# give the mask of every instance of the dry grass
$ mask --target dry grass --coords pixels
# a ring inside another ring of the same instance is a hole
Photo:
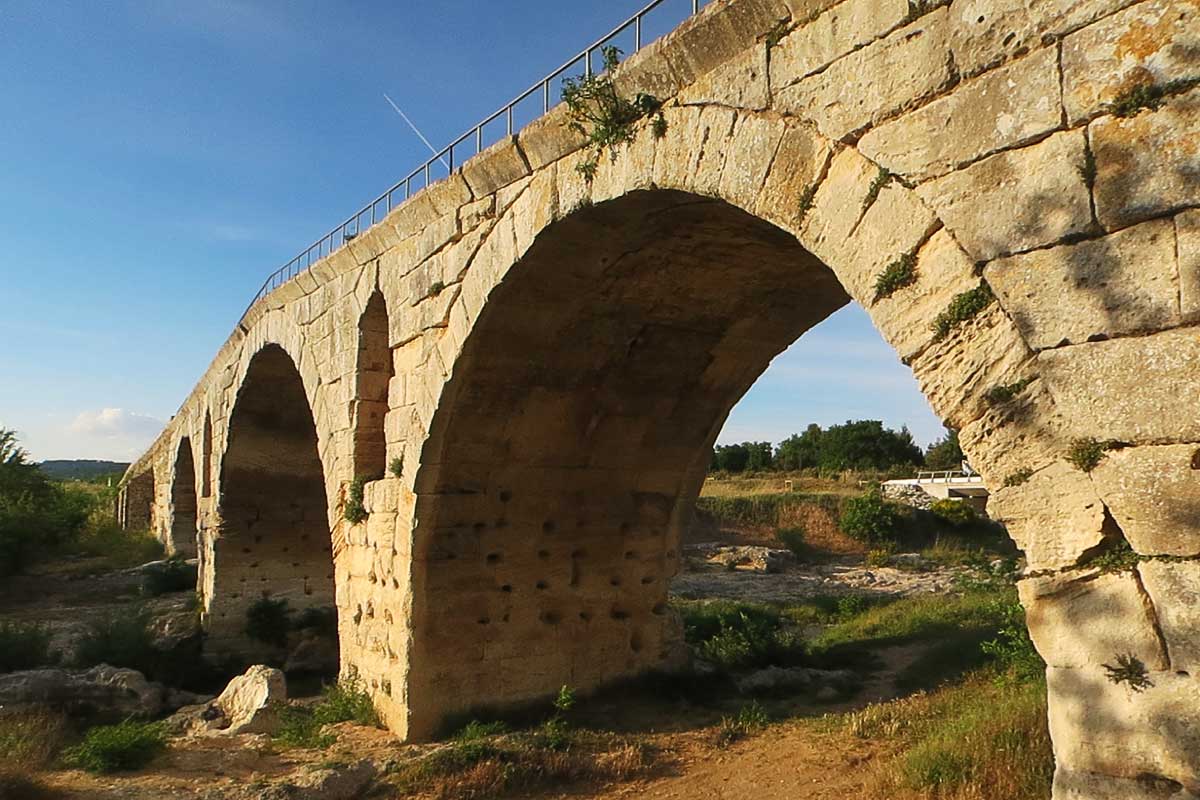
[[[792,473],[767,473],[751,476],[710,476],[703,485],[699,494],[703,497],[738,497],[752,495],[779,493],[788,491],[785,481],[792,480],[792,492],[843,495],[849,496],[862,493],[862,482],[878,483],[878,475],[847,472],[836,478],[821,478]]]
[[[53,763],[70,732],[67,718],[63,714],[46,710],[27,710],[10,712],[0,711],[0,800],[53,800],[63,795],[46,785],[38,774]]]

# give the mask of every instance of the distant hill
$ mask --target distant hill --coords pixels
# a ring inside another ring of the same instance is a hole
[[[102,476],[114,474],[123,474],[128,467],[130,463],[99,460],[50,460],[43,462],[39,465],[42,471],[55,480],[91,480]]]

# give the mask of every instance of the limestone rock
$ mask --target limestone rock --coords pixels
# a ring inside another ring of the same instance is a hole
[[[1179,214],[1175,217],[1180,287],[1180,298],[1182,318],[1185,323],[1192,323],[1200,321],[1200,209]]]
[[[1200,629],[1200,562],[1193,561],[1179,562],[1148,560],[1140,563],[1138,569],[1144,586],[1153,603],[1160,629],[1166,644],[1171,669],[1196,675],[1200,670],[1200,645],[1194,633]]]
[[[7,707],[35,705],[45,705],[72,714],[108,717],[153,717],[165,709],[169,698],[166,689],[160,684],[149,681],[139,672],[129,669],[100,665],[87,670],[42,669],[16,672],[0,675],[0,706]],[[171,700],[187,700],[187,696],[176,694]]]
[[[909,11],[907,0],[847,0],[803,23],[780,41],[770,54],[770,84],[777,92],[826,67],[838,59],[898,26],[907,18]],[[801,21],[807,18],[793,16]]]
[[[272,785],[256,796],[254,800],[358,800],[368,790],[378,771],[374,763],[368,760],[362,760],[349,765],[323,766],[317,769],[298,770],[280,782]]]
[[[233,679],[214,702],[227,724],[223,729],[224,733],[231,735],[242,733],[271,733],[278,725],[278,716],[273,706],[287,699],[286,680],[282,671],[262,665],[250,666],[244,674]]]
[[[756,572],[773,573],[781,572],[796,560],[792,551],[758,546],[733,546],[706,544],[688,545],[689,551],[711,562],[732,569],[743,565]]]
[[[1167,445],[1127,448],[1110,451],[1091,474],[1097,490],[1134,550],[1141,554],[1188,556],[1200,555],[1200,478],[1197,474],[1200,458],[1197,445]]]

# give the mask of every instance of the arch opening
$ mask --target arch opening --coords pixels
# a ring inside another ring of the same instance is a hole
[[[184,436],[180,441],[174,463],[171,491],[171,503],[172,515],[168,542],[164,543],[169,553],[191,558],[197,554],[198,509],[196,487],[196,474],[190,439]]]
[[[383,477],[387,466],[387,446],[385,428],[390,384],[394,373],[392,353],[389,344],[389,323],[386,302],[382,293],[377,289],[371,296],[359,321],[359,332],[357,378],[354,406],[354,460],[356,477],[375,479]]]
[[[211,478],[212,468],[212,442],[213,434],[212,430],[211,413],[206,410],[204,420],[201,445],[201,497],[207,498],[212,496],[212,482]]]
[[[489,702],[525,702],[565,683],[582,689],[674,663],[683,655],[681,632],[667,605],[668,582],[680,565],[680,539],[709,466],[712,445],[730,410],[779,352],[850,300],[832,271],[804,249],[792,235],[723,201],[663,190],[638,192],[576,212],[545,230],[487,299],[443,393],[421,461],[413,574],[416,663],[423,675],[461,672],[444,631],[453,630],[461,650],[463,635],[521,643],[497,663],[502,686],[467,676],[409,688],[443,712]],[[420,734],[422,709],[413,708],[412,728]],[[462,614],[478,624],[463,633]],[[461,587],[478,587],[467,599]]]
[[[155,517],[154,507],[156,490],[153,468],[131,479],[125,487],[122,505],[120,523],[124,529],[129,531],[152,530]]]
[[[225,652],[274,661],[290,671],[337,674],[335,589],[327,497],[314,420],[299,372],[289,355],[278,345],[267,345],[252,358],[231,413],[227,445],[221,466],[218,534],[211,541],[211,585],[206,591],[209,644]]]

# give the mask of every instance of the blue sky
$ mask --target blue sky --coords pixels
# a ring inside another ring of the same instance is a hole
[[[589,0],[566,5],[539,0],[421,2],[236,0],[119,0],[48,3],[43,0],[3,0],[0,11],[0,299],[0,426],[16,428],[36,458],[133,458],[183,401],[267,274],[424,160],[428,152],[382,98],[389,93],[437,146],[443,145],[642,6],[642,0]],[[813,420],[825,424],[866,416],[909,426],[923,443],[941,432],[911,377],[856,306],[838,313],[783,354],[733,412],[721,440],[780,439]],[[671,0],[647,34],[669,27],[689,0]]]

